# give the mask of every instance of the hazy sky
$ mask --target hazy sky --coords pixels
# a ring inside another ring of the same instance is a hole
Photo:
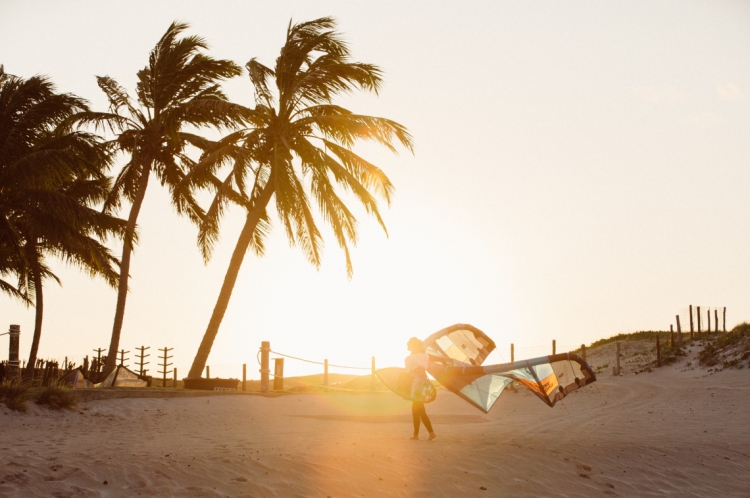
[[[341,100],[353,111],[388,117],[406,125],[415,136],[416,154],[393,155],[371,147],[358,149],[387,172],[398,190],[386,217],[389,239],[361,211],[361,241],[353,253],[355,277],[347,281],[343,256],[328,231],[324,265],[319,272],[309,266],[300,250],[288,247],[282,228],[275,226],[265,258],[247,257],[209,362],[213,374],[239,375],[238,364],[247,363],[250,377],[258,378],[255,355],[261,341],[270,340],[274,350],[308,358],[366,366],[375,355],[379,366],[400,365],[409,336],[423,336],[454,323],[472,323],[493,337],[506,360],[509,343],[515,342],[519,357],[546,354],[553,338],[561,350],[620,332],[666,328],[686,305],[728,306],[728,327],[750,317],[750,4],[744,1],[542,2],[136,2],[44,2],[3,0],[0,4],[0,64],[18,76],[49,75],[61,90],[84,96],[99,110],[107,104],[93,76],[110,75],[133,92],[136,72],[146,65],[149,51],[174,19],[191,23],[190,32],[207,38],[213,57],[231,59],[242,65],[254,56],[271,66],[282,44],[288,23],[334,15],[357,60],[379,64],[386,73],[381,97],[355,95]],[[175,363],[184,377],[204,331],[242,223],[239,209],[224,221],[220,246],[208,266],[203,264],[195,243],[196,229],[171,208],[166,191],[153,180],[140,217],[140,243],[135,253],[121,346],[132,351],[141,344],[151,346],[152,373],[156,347],[174,347]],[[41,357],[79,357],[109,344],[116,297],[115,291],[59,263],[53,264],[64,286],[47,285]],[[34,312],[0,296],[0,328],[22,324],[22,357],[29,355]],[[231,99],[251,105],[253,96],[246,76],[225,85]],[[290,373],[315,372],[316,367],[287,364]],[[7,336],[0,339],[0,358],[6,358]]]

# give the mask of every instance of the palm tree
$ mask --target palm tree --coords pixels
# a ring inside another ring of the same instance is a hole
[[[125,222],[90,207],[106,199],[110,184],[105,174],[110,162],[98,136],[73,129],[74,120],[88,109],[85,101],[71,94],[57,94],[50,80],[38,76],[27,79],[6,75],[0,66],[0,194],[0,273],[16,275],[20,285],[5,292],[34,302],[36,310],[34,335],[28,361],[29,372],[35,363],[42,330],[44,301],[43,296],[43,281],[49,277],[59,282],[46,263],[47,256],[56,256],[83,269],[92,276],[100,275],[114,287],[118,276],[116,269],[119,262],[99,240],[112,235],[124,235]]]
[[[105,208],[108,212],[119,208],[123,198],[131,203],[122,252],[117,303],[109,351],[105,365],[105,373],[115,368],[126,303],[130,266],[137,221],[146,192],[150,175],[154,173],[162,185],[167,185],[173,195],[173,201],[179,212],[198,222],[203,213],[189,195],[180,196],[175,189],[193,163],[187,154],[189,145],[203,147],[206,139],[185,130],[210,125],[221,129],[239,119],[236,113],[237,107],[227,102],[218,84],[222,80],[241,74],[241,68],[231,61],[214,59],[201,52],[208,47],[202,38],[194,36],[178,37],[189,25],[175,22],[171,24],[150,54],[148,65],[138,73],[138,81],[135,100],[113,79],[106,76],[97,78],[99,87],[104,91],[109,101],[110,113],[92,113],[88,120],[99,125],[108,125],[118,136],[111,144],[115,150],[129,155],[129,160],[117,177]]]
[[[199,244],[205,260],[209,259],[218,234],[220,218],[230,202],[242,205],[248,214],[235,248],[212,315],[188,376],[200,378],[226,310],[244,257],[249,248],[261,256],[270,224],[267,208],[274,195],[276,210],[291,244],[301,247],[311,264],[320,267],[322,239],[310,206],[310,196],[315,200],[325,222],[331,226],[337,242],[344,251],[348,276],[353,275],[348,244],[357,244],[357,220],[340,196],[334,183],[353,195],[385,230],[376,195],[389,202],[393,189],[391,182],[381,170],[352,151],[352,146],[359,140],[372,140],[395,152],[394,141],[412,150],[412,138],[402,125],[387,119],[356,114],[332,103],[336,96],[358,89],[377,92],[381,82],[381,70],[376,66],[351,61],[348,46],[334,30],[335,22],[329,17],[289,26],[285,43],[273,69],[253,59],[246,65],[255,94],[256,107],[245,110],[244,117],[251,126],[230,134],[208,149],[186,182],[192,187],[210,187],[217,193],[200,226]],[[226,165],[232,168],[224,182],[218,182],[214,175]]]

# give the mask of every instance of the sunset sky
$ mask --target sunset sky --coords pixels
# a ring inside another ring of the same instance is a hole
[[[308,264],[299,248],[290,248],[281,227],[276,223],[264,258],[248,255],[209,361],[213,375],[240,375],[239,365],[247,362],[249,377],[257,378],[256,353],[261,341],[270,340],[274,350],[311,359],[368,367],[373,355],[380,366],[401,365],[409,336],[423,337],[453,323],[471,323],[493,338],[506,361],[510,342],[516,343],[516,359],[550,353],[550,340],[557,339],[559,351],[621,332],[667,328],[687,305],[727,306],[727,328],[750,318],[750,3],[744,1],[518,2],[187,2],[53,2],[4,0],[0,5],[0,62],[9,73],[24,77],[49,75],[59,90],[88,98],[95,109],[107,109],[94,75],[110,75],[134,94],[137,71],[145,66],[151,49],[174,19],[190,23],[189,33],[206,37],[213,57],[231,59],[243,66],[253,56],[271,67],[283,43],[288,22],[335,16],[356,60],[378,64],[386,73],[380,96],[355,94],[339,101],[354,112],[388,117],[407,126],[415,138],[415,154],[402,150],[398,156],[370,146],[356,149],[386,172],[396,186],[395,200],[385,214],[389,237],[359,209],[361,240],[353,252],[354,278],[347,280],[343,255],[327,230],[324,263],[319,272]],[[136,345],[151,345],[150,374],[155,372],[156,347],[174,347],[175,365],[184,377],[206,327],[244,217],[237,208],[223,222],[220,244],[209,264],[204,266],[196,245],[196,228],[175,213],[166,190],[152,180],[141,216],[121,344],[133,360]],[[59,262],[52,263],[64,286],[47,283],[40,358],[79,358],[109,344],[117,292]],[[21,324],[21,357],[27,357],[34,325],[34,312],[0,295],[0,329]],[[251,85],[245,75],[224,85],[230,99],[252,106]],[[289,362],[288,373],[315,373],[316,367]],[[7,357],[7,336],[0,338],[0,360]]]

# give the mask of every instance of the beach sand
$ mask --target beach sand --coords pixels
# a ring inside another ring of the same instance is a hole
[[[75,411],[55,412],[31,404],[27,415],[0,408],[0,496],[280,496],[346,497],[479,496],[750,496],[750,371],[727,370],[714,374],[685,367],[687,359],[676,365],[641,374],[616,377],[603,371],[598,382],[569,396],[552,410],[524,389],[504,393],[488,416],[441,388],[436,401],[426,407],[439,438],[427,442],[424,428],[421,441],[412,441],[410,404],[390,394],[289,395],[276,397],[253,395],[213,396],[193,398],[118,399],[82,402]]]

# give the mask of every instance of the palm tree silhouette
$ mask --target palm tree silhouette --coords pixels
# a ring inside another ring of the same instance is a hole
[[[5,291],[35,304],[35,325],[27,372],[31,372],[35,364],[42,330],[44,302],[43,281],[48,278],[60,282],[46,263],[47,256],[55,256],[79,267],[92,276],[102,276],[112,286],[116,286],[118,261],[100,241],[112,235],[124,236],[125,222],[91,208],[106,199],[111,182],[105,174],[110,162],[98,136],[74,129],[76,118],[88,110],[86,101],[70,94],[58,94],[48,79],[38,76],[27,79],[7,75],[0,65],[0,193],[0,273],[16,275],[20,285]]]
[[[244,110],[244,118],[250,126],[230,134],[206,150],[199,165],[192,171],[182,188],[208,187],[217,192],[200,226],[198,242],[205,260],[209,259],[218,236],[220,219],[230,202],[243,206],[247,215],[209,323],[188,375],[190,379],[200,377],[228,305],[244,256],[250,247],[258,255],[263,255],[265,238],[272,223],[266,209],[275,195],[275,207],[290,243],[302,249],[310,263],[318,267],[321,261],[322,239],[310,206],[310,197],[315,200],[325,222],[330,225],[338,244],[345,252],[347,273],[351,278],[352,272],[349,245],[357,242],[357,220],[340,196],[336,186],[351,193],[385,230],[376,195],[389,202],[394,187],[381,170],[352,151],[352,145],[361,140],[372,140],[395,152],[396,141],[412,151],[412,138],[402,125],[387,119],[356,114],[332,103],[335,97],[356,89],[377,92],[381,83],[381,70],[374,65],[352,62],[347,45],[335,31],[335,20],[329,17],[289,26],[285,43],[273,69],[253,59],[246,65],[255,94],[255,108]],[[223,166],[232,169],[223,181],[218,181],[215,175]]]
[[[174,204],[180,214],[185,214],[198,223],[204,215],[187,191],[178,192],[176,188],[193,164],[187,153],[188,146],[204,147],[207,142],[203,137],[189,131],[205,126],[224,127],[240,119],[238,108],[228,102],[218,83],[222,80],[241,74],[241,68],[231,61],[214,59],[201,52],[208,48],[204,39],[194,36],[179,37],[188,24],[173,22],[151,52],[148,65],[139,72],[135,102],[115,80],[106,76],[97,78],[99,86],[109,99],[110,113],[93,113],[88,117],[90,122],[110,127],[118,136],[111,144],[115,150],[129,155],[129,160],[119,173],[105,207],[107,211],[119,209],[123,198],[131,203],[122,253],[117,303],[111,339],[104,371],[108,372],[115,368],[125,310],[130,266],[137,221],[146,192],[150,174],[154,173],[162,185],[166,185],[171,191]]]

